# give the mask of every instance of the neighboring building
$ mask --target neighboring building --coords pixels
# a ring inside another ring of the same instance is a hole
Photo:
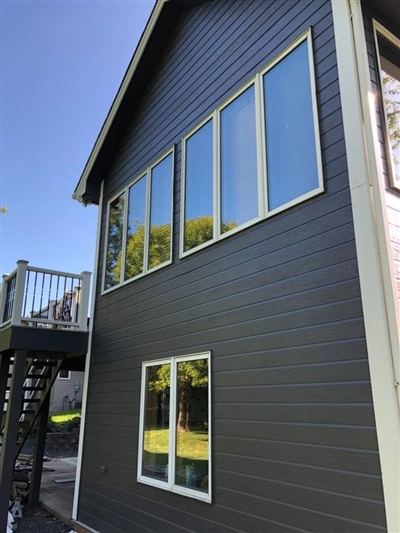
[[[84,380],[84,372],[65,370],[60,370],[51,390],[50,403],[50,413],[81,408],[82,402],[82,392]]]
[[[263,0],[158,0],[75,192],[75,199],[99,205],[97,266],[89,370],[74,509],[78,529],[105,533],[150,532],[361,532],[400,531],[399,454],[400,417],[397,385],[400,380],[398,265],[400,201],[399,151],[400,11],[395,0]]]

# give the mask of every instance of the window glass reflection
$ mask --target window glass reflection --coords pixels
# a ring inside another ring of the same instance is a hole
[[[267,147],[267,169],[269,209],[272,210],[318,187],[318,174],[315,137],[307,43],[304,42],[273,68],[264,75],[264,93]]]
[[[171,228],[172,206],[172,155],[169,155],[151,170],[151,197],[149,255],[148,269],[151,269],[171,259]]]
[[[222,110],[220,117],[221,136],[220,141],[221,207],[221,233],[224,233],[253,219],[258,216],[257,152],[255,110],[255,89],[253,85]]]
[[[129,279],[142,273],[144,268],[145,223],[146,184],[146,177],[142,177],[130,187],[129,191],[128,222],[126,247],[125,268],[125,280]]]
[[[146,369],[145,413],[144,418],[143,450],[142,463],[142,474],[149,477],[167,481],[168,477],[169,430],[169,412],[170,390],[170,364],[151,366]]]
[[[121,194],[120,196],[110,203],[109,212],[107,244],[104,290],[108,289],[120,283],[122,255],[122,249],[124,225],[124,212],[125,194]]]
[[[184,239],[184,251],[187,251],[208,241],[213,239],[213,121],[210,120],[190,137],[186,140],[185,187],[185,216]]]
[[[176,437],[176,461],[175,484],[192,489],[208,493],[209,449],[208,384],[208,359],[202,359],[193,361],[177,362],[177,397],[176,414],[177,418]]]
[[[400,50],[393,45],[383,37],[378,36],[378,43],[380,55],[382,88],[383,94],[383,105],[386,116],[387,129],[388,135],[388,145],[393,177],[393,184],[400,188]]]

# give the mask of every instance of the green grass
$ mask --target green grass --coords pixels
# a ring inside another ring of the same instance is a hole
[[[208,460],[208,433],[203,431],[194,431],[177,433],[177,456],[184,459],[197,460]],[[161,430],[157,429],[152,429],[144,431],[144,451],[153,454],[168,454],[168,450],[169,442],[168,443],[169,430],[165,429]]]
[[[69,421],[77,417],[79,417],[80,419],[81,413],[80,409],[75,410],[64,411],[60,412],[54,413],[50,416],[51,421],[55,423],[61,423]]]

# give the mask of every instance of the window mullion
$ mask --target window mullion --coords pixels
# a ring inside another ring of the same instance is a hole
[[[262,218],[266,216],[267,212],[267,198],[266,175],[266,146],[265,139],[263,95],[262,86],[262,76],[258,73],[255,80],[256,131],[257,153],[257,164],[258,186],[258,216]]]
[[[175,359],[171,359],[170,370],[170,396],[169,431],[169,447],[168,470],[168,485],[171,490],[175,482],[175,468],[176,446],[176,426],[177,422],[176,418],[177,406],[176,407],[177,396],[176,392],[177,388],[177,363]]]
[[[214,240],[219,239],[221,232],[221,197],[220,190],[221,192],[220,173],[220,114],[218,110],[215,110],[213,114],[213,211],[214,215],[213,220],[213,234]]]
[[[151,191],[151,169],[148,167],[146,175],[146,194],[145,217],[145,225],[144,248],[144,255],[143,259],[144,263],[143,268],[143,273],[147,273],[148,269],[149,261],[149,246],[150,224],[150,213]]]

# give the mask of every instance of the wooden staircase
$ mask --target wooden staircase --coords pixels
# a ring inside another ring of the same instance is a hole
[[[11,386],[13,375],[14,362],[12,357],[11,359],[8,377],[8,385],[6,390],[5,409],[0,418],[0,436],[3,435],[7,422],[7,417],[11,415],[8,408],[11,393],[20,396],[20,405],[18,435],[15,445],[15,458],[17,458],[22,449],[25,442],[30,433],[39,414],[46,398],[49,394],[62,364],[62,359],[27,358],[24,382],[20,390],[11,390]],[[1,452],[2,442],[0,442],[0,456]]]

